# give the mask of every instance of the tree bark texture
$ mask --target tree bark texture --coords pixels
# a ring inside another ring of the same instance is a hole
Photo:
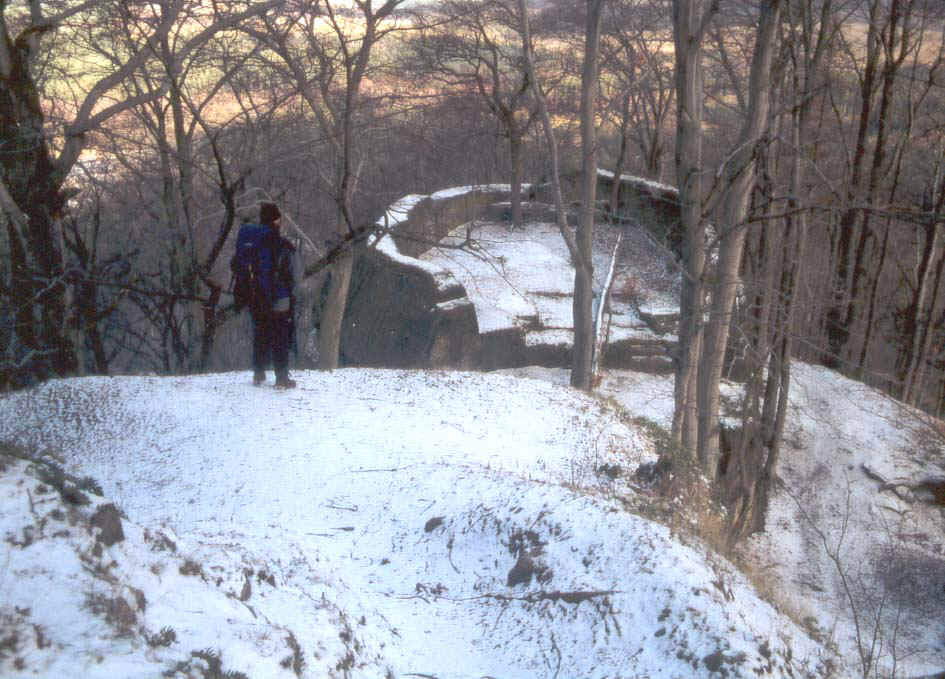
[[[761,228],[765,243],[757,269],[762,284],[765,309],[752,329],[753,339],[751,349],[753,365],[746,388],[749,396],[743,406],[742,435],[727,464],[723,495],[730,510],[728,541],[732,543],[764,528],[777,465],[779,460],[791,381],[791,366],[796,330],[797,301],[808,236],[808,216],[803,207],[804,190],[812,95],[821,79],[821,71],[830,40],[829,19],[832,8],[830,1],[824,3],[819,20],[804,5],[788,17],[789,60],[793,100],[799,104],[781,117],[788,120],[790,154],[787,159],[790,197],[782,236],[776,240],[766,231],[778,222],[771,220],[762,221]],[[765,172],[766,176],[777,176],[777,167]]]
[[[719,392],[735,297],[740,283],[739,270],[747,231],[745,223],[750,195],[756,180],[757,149],[768,127],[771,96],[771,65],[777,41],[777,31],[782,0],[764,0],[761,4],[755,47],[752,59],[749,86],[747,118],[743,125],[735,152],[730,156],[725,172],[726,184],[720,224],[720,242],[708,322],[706,329],[698,384],[699,424],[699,459],[709,479],[716,479],[720,454],[719,435]]]
[[[707,23],[714,11],[711,7],[706,11],[702,0],[674,0],[674,40],[676,59],[675,79],[676,83],[677,119],[675,162],[680,201],[680,216],[683,234],[682,251],[683,280],[680,301],[680,316],[678,336],[678,352],[675,358],[674,414],[672,428],[673,438],[693,459],[697,459],[698,427],[696,393],[702,337],[703,279],[706,258],[705,227],[702,219],[703,201],[702,181],[703,59],[702,47]]]
[[[584,274],[580,273],[585,256],[577,236],[569,226],[561,188],[558,152],[554,129],[546,97],[536,76],[529,17],[526,0],[518,0],[518,11],[521,24],[522,52],[531,88],[537,104],[541,123],[551,162],[550,174],[555,206],[557,228],[568,249],[570,260],[575,269],[575,285],[573,307],[574,339],[574,360],[571,376],[571,385],[586,389],[590,388],[590,364],[586,375],[575,370],[580,344],[582,353],[593,348],[593,332],[581,339],[577,336],[593,325],[592,296],[592,268],[586,266]],[[589,386],[584,386],[585,380]]]
[[[593,304],[594,300],[592,251],[594,222],[596,214],[597,158],[596,98],[602,9],[604,0],[587,0],[587,9],[581,95],[581,128],[582,150],[581,185],[581,209],[576,236],[578,253],[578,260],[574,262],[575,270],[573,302],[573,314],[574,336],[572,370],[570,382],[573,387],[589,391],[593,389],[593,357],[595,340]]]

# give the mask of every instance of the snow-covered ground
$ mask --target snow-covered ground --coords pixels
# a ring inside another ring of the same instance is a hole
[[[784,587],[784,604],[825,638],[833,641],[859,664],[863,652],[900,677],[941,676],[945,668],[945,503],[945,426],[856,381],[846,379],[825,368],[799,364],[794,367],[795,379],[781,463],[777,471],[781,485],[771,504],[767,532],[753,538],[747,547],[757,566]],[[928,484],[939,484],[939,497]]]
[[[793,380],[784,441],[765,532],[754,536],[739,549],[739,557],[768,597],[821,640],[836,648],[856,672],[869,665],[880,672],[868,676],[939,677],[945,670],[945,519],[945,425],[857,382],[824,368],[798,363],[793,366]],[[673,387],[670,377],[611,371],[600,388],[634,413],[649,415],[668,428],[671,422]],[[737,396],[737,385],[727,384],[723,390]]]
[[[289,392],[251,386],[248,372],[180,378],[119,377],[60,380],[0,399],[0,436],[59,459],[67,475],[95,478],[104,495],[83,506],[65,504],[50,471],[6,456],[0,482],[0,564],[0,666],[3,676],[89,677],[210,676],[211,667],[252,677],[396,676],[467,677],[690,677],[726,671],[729,676],[826,676],[831,653],[758,597],[740,574],[696,542],[677,539],[666,527],[625,511],[615,497],[632,492],[629,475],[615,480],[600,470],[652,461],[652,445],[613,406],[556,384],[559,372],[538,380],[513,375],[347,369],[330,373],[299,372],[299,389]],[[113,502],[123,513],[123,540],[96,545],[105,504]]]
[[[516,327],[524,328],[528,345],[562,345],[572,343],[572,295],[574,275],[566,245],[555,224],[547,222],[533,222],[520,229],[511,229],[508,223],[482,219],[458,227],[442,242],[449,247],[431,249],[420,257],[418,266],[431,266],[450,273],[465,289],[476,310],[480,332],[485,333]],[[650,340],[674,340],[673,334],[657,334],[640,318],[639,309],[652,315],[678,312],[677,290],[678,276],[669,256],[639,227],[617,227],[598,225],[593,254],[596,292],[603,288],[619,233],[623,232],[616,276],[609,308],[612,313],[609,340],[615,342],[631,339]],[[630,279],[634,295],[631,303],[623,293]],[[454,246],[468,244],[460,250]]]
[[[915,450],[909,421],[883,410],[885,399],[825,370],[800,366],[782,478],[787,486],[775,499],[769,532],[752,541],[752,563],[767,575],[782,612],[761,601],[741,573],[693,539],[681,539],[663,526],[625,511],[618,498],[636,491],[629,471],[654,457],[647,435],[611,405],[567,388],[567,371],[532,368],[505,374],[359,370],[299,373],[300,389],[288,393],[251,386],[248,372],[184,378],[126,377],[61,380],[0,399],[0,437],[59,460],[69,476],[95,478],[104,495],[84,507],[64,502],[48,469],[5,456],[0,482],[0,672],[5,676],[207,676],[212,665],[248,676],[614,677],[707,677],[724,667],[730,676],[829,676],[855,676],[858,662],[848,608],[830,597],[837,575],[790,500],[793,493],[835,544],[838,513],[819,511],[844,502],[847,487],[859,519],[849,522],[845,563],[866,581],[861,548],[889,540],[889,498],[857,464],[909,484],[930,470],[921,458],[907,469],[900,458]],[[902,677],[942,670],[941,618],[927,617],[917,634],[915,605],[896,597],[900,621],[897,657]],[[664,376],[609,372],[601,389],[636,416],[666,422],[672,385]],[[912,569],[911,576],[931,579],[923,602],[941,611],[942,515],[930,509],[920,529],[909,529],[906,556],[932,570]],[[121,509],[124,540],[97,547],[92,519],[109,502]],[[899,512],[917,521],[925,511],[918,500]],[[794,623],[806,617],[823,644]],[[602,469],[626,469],[616,480]],[[860,619],[875,612],[863,600]]]
[[[483,678],[861,676],[865,659],[902,678],[945,671],[945,531],[933,481],[945,479],[942,426],[822,367],[796,366],[784,449],[766,532],[749,540],[736,556],[747,577],[698,540],[626,509],[646,494],[632,472],[655,458],[651,424],[669,426],[673,402],[671,377],[624,371],[606,372],[596,398],[569,389],[567,371],[530,367],[498,374],[347,369],[333,372],[298,372],[299,389],[287,392],[251,387],[249,372],[187,377],[125,377],[55,380],[29,391],[0,396],[0,443],[0,464],[0,677],[384,677]],[[481,223],[478,253],[442,250],[425,257],[427,267],[463,280],[484,329],[528,323],[550,343],[570,328],[570,270],[560,237],[548,223],[511,231],[505,225]],[[664,266],[643,241],[630,239],[617,281],[640,280],[638,303],[664,304],[671,295]],[[614,332],[638,328],[634,305],[616,302]],[[603,272],[613,239],[603,236],[597,271]]]

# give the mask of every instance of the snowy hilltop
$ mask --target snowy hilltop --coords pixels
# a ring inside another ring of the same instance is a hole
[[[191,377],[126,377],[61,380],[0,398],[0,439],[5,440],[0,478],[0,563],[0,666],[3,676],[168,677],[543,677],[842,676],[843,662],[830,647],[762,599],[738,571],[699,542],[626,509],[629,496],[645,493],[632,472],[656,459],[650,431],[620,407],[559,385],[563,372],[548,371],[540,379],[504,374],[345,369],[329,373],[299,372],[299,389],[289,393],[251,386],[248,372]],[[643,376],[632,392],[640,400],[649,389],[650,417],[665,415],[665,378]]]
[[[704,484],[667,444],[673,406],[673,376],[607,367],[595,397],[570,389],[567,370],[534,366],[497,372],[361,369],[296,373],[300,387],[290,393],[252,387],[249,372],[183,377],[102,377],[51,381],[27,391],[0,396],[0,671],[3,677],[370,677],[495,678],[932,676],[945,670],[945,527],[945,426],[830,370],[796,363],[784,442],[765,530],[731,551],[717,537],[722,518]],[[413,261],[463,285],[480,330],[524,326],[529,343],[568,344],[568,265],[557,233],[540,219],[519,230],[483,219],[456,232],[477,235],[476,252],[434,250]],[[627,231],[619,286],[635,294],[612,303],[612,340],[650,334],[637,322],[672,297],[664,264],[644,239]],[[740,402],[739,384],[728,383],[722,396],[731,416]],[[671,333],[651,339],[662,355]],[[614,243],[602,237],[599,250],[608,257]]]

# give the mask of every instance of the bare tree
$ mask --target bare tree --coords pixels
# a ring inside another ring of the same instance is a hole
[[[672,41],[670,25],[660,26],[660,3],[653,0],[614,0],[607,5],[601,52],[602,85],[604,102],[602,114],[609,118],[617,134],[617,151],[613,154],[615,175],[619,177],[623,173],[632,142],[642,158],[643,175],[656,180],[663,180],[663,161],[670,141],[666,128],[674,104],[673,71],[672,60],[666,51]],[[616,209],[619,185],[615,183],[610,201],[612,209]]]
[[[535,71],[535,59],[527,3],[523,0],[519,0],[524,58],[533,93],[538,103],[542,124],[552,161],[551,173],[558,228],[568,248],[572,265],[575,269],[575,281],[573,297],[573,328],[574,334],[572,368],[570,382],[572,386],[586,390],[593,389],[594,316],[593,311],[593,267],[591,256],[597,175],[597,150],[595,109],[601,21],[603,0],[588,0],[586,9],[584,58],[582,71],[581,106],[582,165],[581,176],[581,211],[575,232],[569,226],[561,192],[557,145],[546,96]]]
[[[725,192],[718,226],[720,241],[711,294],[711,302],[705,334],[698,386],[699,424],[699,459],[710,479],[714,479],[718,473],[720,449],[719,440],[719,391],[736,293],[740,282],[739,271],[744,247],[750,194],[757,178],[755,170],[759,145],[768,143],[764,137],[768,129],[772,86],[771,71],[777,40],[782,0],[764,0],[760,6],[756,41],[752,57],[746,116],[735,148],[723,168]]]
[[[156,95],[133,112],[140,125],[140,155],[147,159],[156,157],[161,182],[159,219],[151,228],[159,230],[168,247],[160,265],[164,273],[153,300],[139,299],[147,304],[156,304],[164,310],[158,317],[168,324],[168,332],[161,333],[174,345],[172,370],[203,370],[209,365],[215,334],[220,322],[217,313],[225,281],[217,281],[211,274],[236,220],[236,197],[248,168],[231,169],[220,143],[221,133],[230,125],[247,122],[243,111],[221,117],[219,113],[231,99],[233,80],[245,67],[259,46],[240,44],[236,30],[245,22],[277,6],[275,1],[247,5],[232,2],[208,12],[202,3],[161,1],[153,5],[160,17],[177,10],[178,16],[167,36],[159,41],[153,69],[141,69],[126,87],[135,96]],[[216,220],[204,219],[206,200],[200,200],[208,189],[222,200],[222,218],[217,226]],[[122,49],[134,32],[134,17],[127,18],[116,49]],[[112,152],[120,157],[131,139],[120,139],[112,144]],[[99,43],[98,48],[108,58],[105,43]],[[131,168],[137,164],[129,158],[126,163]]]
[[[925,379],[933,348],[933,321],[940,291],[945,257],[945,156],[940,128],[939,139],[932,171],[924,191],[920,214],[915,227],[919,239],[908,301],[902,314],[904,329],[900,354],[898,377],[901,384],[901,398],[909,404],[920,405],[925,388]],[[920,107],[928,98],[945,68],[945,33],[941,33],[936,56],[928,65],[920,64],[921,50],[916,50],[907,87],[908,97],[907,121],[908,128],[896,150],[895,174],[898,178],[903,172],[904,147],[916,124]],[[864,341],[860,364],[865,363],[869,347],[869,334]],[[879,280],[878,274],[874,280],[871,313],[875,304]],[[936,131],[934,127],[920,132],[925,136]],[[873,329],[873,323],[867,323],[867,333]],[[890,226],[886,227],[886,237],[888,241]]]
[[[674,415],[672,429],[673,438],[696,460],[698,453],[698,413],[696,395],[702,339],[703,281],[706,259],[705,226],[703,219],[703,140],[702,127],[704,114],[702,93],[703,83],[703,44],[709,23],[718,9],[717,2],[711,2],[707,8],[703,0],[673,0],[676,98],[676,135],[675,166],[680,199],[683,277],[680,301],[680,316],[678,336],[678,354],[675,358]]]
[[[925,373],[928,367],[934,344],[933,320],[942,279],[945,256],[945,225],[941,217],[945,209],[945,185],[935,187],[932,214],[923,220],[924,240],[916,273],[916,283],[905,314],[907,327],[901,373],[903,400],[914,405],[919,404],[923,391]]]
[[[811,3],[787,3],[782,40],[784,64],[780,83],[780,124],[774,137],[780,141],[773,149],[762,148],[761,190],[765,197],[751,211],[759,223],[745,266],[746,310],[744,319],[746,378],[743,401],[741,435],[732,442],[722,492],[731,510],[730,535],[731,542],[764,528],[776,468],[779,460],[791,381],[791,364],[795,351],[798,305],[808,239],[809,180],[806,162],[817,139],[811,116],[816,96],[825,79],[825,65],[836,39],[833,1],[826,0],[816,7]],[[776,178],[787,176],[787,209],[774,199]]]
[[[858,105],[855,120],[855,137],[850,148],[849,177],[845,183],[844,208],[836,224],[835,243],[834,300],[825,317],[827,345],[823,358],[826,364],[838,367],[851,361],[858,354],[850,344],[852,330],[860,321],[871,274],[870,261],[881,246],[873,211],[883,206],[883,185],[896,184],[892,173],[897,155],[892,153],[894,130],[891,124],[896,97],[897,83],[909,56],[916,53],[923,41],[926,0],[865,0],[859,8],[867,25],[866,45],[861,46],[848,41],[845,48],[849,60],[856,70]],[[837,105],[838,123],[842,124],[843,110]]]
[[[410,67],[424,77],[428,78],[448,96],[475,92],[498,122],[503,135],[508,140],[510,172],[510,195],[512,222],[517,228],[522,226],[521,201],[525,144],[526,137],[539,115],[530,86],[528,73],[521,58],[518,15],[513,4],[499,0],[448,0],[437,5],[435,14],[425,16],[422,29],[408,44]]]
[[[593,388],[593,358],[595,342],[595,331],[592,251],[594,222],[596,215],[597,162],[598,154],[596,102],[597,98],[601,22],[604,0],[587,0],[581,85],[580,129],[581,133],[581,203],[576,236],[578,257],[573,263],[575,267],[573,302],[573,314],[574,337],[571,385],[588,391]]]
[[[51,100],[46,95],[40,67],[46,50],[68,50],[71,46],[60,33],[65,21],[95,23],[97,14],[122,11],[123,2],[67,4],[35,1],[26,14],[6,1],[0,4],[0,145],[3,150],[0,177],[8,243],[9,296],[15,301],[14,326],[7,339],[6,352],[17,364],[5,367],[5,375],[13,368],[37,378],[74,373],[77,367],[75,340],[63,256],[61,220],[68,196],[66,181],[93,131],[114,116],[142,102],[138,98],[112,97],[117,87],[152,56],[154,47],[169,32],[173,17],[141,26],[133,46],[116,62],[107,64],[103,72],[89,82],[87,74],[57,74],[57,77],[75,76],[70,83],[75,98],[68,102],[53,102],[67,115],[60,121],[50,120],[46,114]]]
[[[273,1],[261,3],[239,2],[210,8],[177,2],[32,2],[25,13],[9,2],[0,3],[0,77],[3,83],[0,107],[0,142],[4,149],[0,180],[7,231],[11,297],[17,300],[14,328],[7,341],[7,356],[19,355],[19,362],[35,377],[72,374],[80,368],[79,345],[85,324],[76,300],[87,299],[87,283],[81,280],[82,267],[72,271],[65,261],[66,236],[62,231],[69,197],[75,189],[68,184],[72,169],[97,132],[129,111],[164,98],[171,91],[176,91],[174,115],[181,153],[177,155],[181,192],[178,204],[188,227],[193,175],[186,130],[184,105],[180,92],[183,74],[176,69],[217,34],[278,4]],[[165,76],[140,88],[128,84],[145,82],[140,76],[159,71],[162,56]],[[73,228],[69,241],[72,254],[81,261],[83,249]],[[85,55],[89,60],[69,60],[75,53]],[[99,347],[95,364],[102,366],[102,353]],[[78,63],[96,65],[79,69]]]
[[[335,230],[337,242],[347,244],[333,257],[330,269],[330,286],[321,320],[319,339],[320,368],[333,369],[339,365],[341,334],[353,266],[353,244],[360,229],[355,198],[364,161],[358,153],[359,118],[362,114],[363,88],[370,75],[373,51],[380,41],[402,27],[395,12],[406,0],[385,0],[375,6],[374,0],[355,0],[349,13],[347,3],[325,0],[315,2],[293,0],[283,3],[283,15],[276,20],[267,16],[263,29],[250,29],[250,34],[271,49],[275,57],[270,63],[297,91],[315,119],[331,150],[332,164],[324,178],[335,204]]]
[[[76,373],[81,376],[89,373],[108,374],[116,353],[115,335],[123,333],[120,307],[127,297],[127,289],[137,284],[134,266],[139,250],[128,244],[134,236],[128,235],[120,242],[109,227],[106,216],[108,187],[90,172],[83,169],[85,190],[74,199],[72,208],[63,220],[64,245],[71,258],[71,282],[74,289],[73,302],[76,321],[75,329],[77,366]]]

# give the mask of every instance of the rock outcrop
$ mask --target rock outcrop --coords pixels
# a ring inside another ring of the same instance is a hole
[[[393,204],[378,224],[384,231],[357,252],[341,347],[343,364],[382,367],[450,368],[487,370],[535,365],[566,368],[571,363],[570,328],[553,327],[544,339],[538,337],[544,330],[537,315],[532,328],[524,316],[508,327],[483,327],[477,320],[477,310],[462,284],[447,270],[426,260],[423,255],[464,224],[507,223],[510,217],[509,187],[484,186],[450,189],[427,196],[410,195]],[[674,341],[673,329],[640,315],[641,331],[629,333],[631,337],[613,338],[604,356],[604,365],[661,372],[671,369],[666,348]],[[679,221],[674,189],[643,180],[624,178],[621,193],[627,210],[640,210],[639,221],[651,220],[657,230],[648,237],[665,243],[672,223]],[[552,223],[556,220],[552,206],[533,200],[522,204],[527,222]],[[613,177],[601,172],[602,192]]]

